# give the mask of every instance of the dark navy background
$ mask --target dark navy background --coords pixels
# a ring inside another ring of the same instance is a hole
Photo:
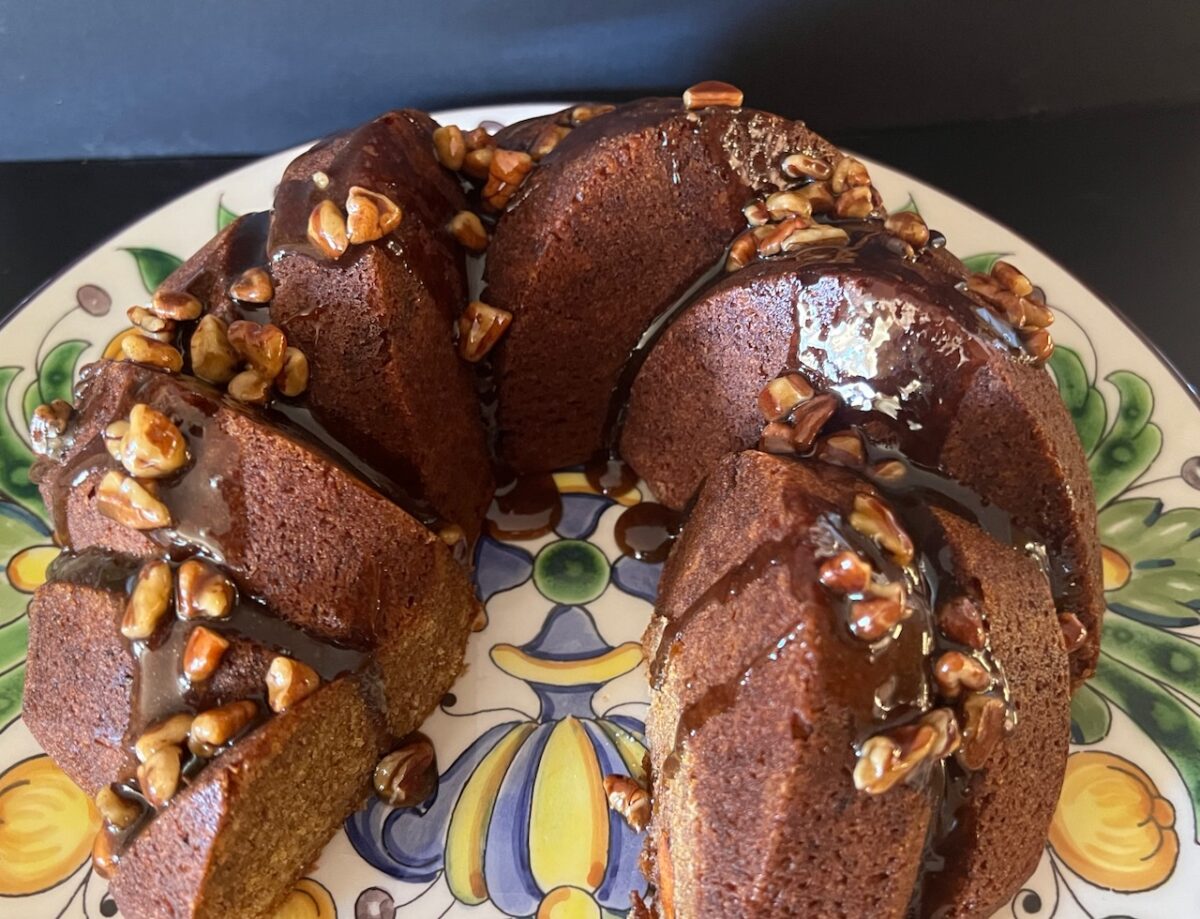
[[[437,107],[482,101],[622,97],[641,91],[671,91],[705,78],[726,79],[744,88],[749,103],[805,119],[823,132],[919,125],[1200,99],[1200,7],[1195,0],[735,0],[593,0],[587,3],[546,0],[424,0],[142,0],[0,0],[0,160],[263,152],[344,127],[398,104]]]

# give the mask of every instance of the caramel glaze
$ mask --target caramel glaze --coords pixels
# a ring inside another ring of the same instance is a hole
[[[945,650],[971,651],[944,636],[935,626],[933,612],[940,602],[968,591],[959,574],[949,567],[946,547],[930,508],[939,506],[973,522],[1000,543],[1022,546],[1038,558],[1040,546],[1027,541],[1005,512],[990,505],[960,483],[918,464],[894,449],[867,442],[868,465],[894,460],[903,465],[904,475],[873,479],[913,540],[917,551],[912,565],[901,568],[874,543],[845,524],[845,508],[821,507],[816,527],[758,544],[745,558],[715,581],[678,615],[666,621],[648,672],[652,689],[661,690],[671,663],[683,648],[689,623],[706,607],[731,600],[778,566],[788,566],[794,601],[798,607],[810,603],[818,562],[848,548],[866,558],[887,583],[904,583],[911,614],[891,635],[871,645],[854,637],[850,629],[850,598],[825,593],[839,624],[836,662],[830,662],[826,672],[836,675],[822,688],[855,716],[859,745],[872,735],[911,723],[937,704],[932,682],[932,664]],[[909,780],[926,784],[936,805],[909,914],[920,919],[936,919],[951,906],[940,882],[957,852],[974,831],[967,818],[972,774],[952,759],[926,764]],[[682,710],[676,727],[674,747],[663,763],[662,782],[675,778],[689,742],[711,719],[733,709],[757,673],[786,657],[791,648],[806,641],[803,620],[764,647],[752,649],[732,680],[711,686]],[[978,656],[995,679],[992,691],[1009,705],[1008,724],[1015,727],[1016,718],[1002,664],[993,656],[989,640]],[[888,677],[877,686],[859,678],[865,664]]]
[[[133,763],[135,742],[146,729],[177,713],[197,714],[203,709],[234,700],[221,690],[190,683],[183,673],[183,652],[192,627],[199,624],[224,636],[230,643],[228,654],[247,644],[260,653],[238,669],[261,669],[268,656],[284,655],[312,667],[325,682],[358,670],[366,659],[366,653],[319,640],[273,615],[262,602],[239,593],[228,616],[191,623],[168,614],[149,639],[130,642],[130,652],[135,660],[132,710],[126,740]],[[120,555],[101,549],[91,549],[78,553],[63,553],[48,568],[48,579],[99,588],[128,595],[145,560]],[[186,750],[181,774],[185,783],[193,783],[214,758],[271,717],[263,674],[241,673],[233,675],[233,682],[250,684],[255,688],[248,694],[241,685],[235,695],[255,702],[258,715],[225,746],[205,756]],[[148,824],[157,812],[140,792],[132,764],[125,775],[115,777],[115,792],[142,807],[142,814],[128,829],[118,832],[109,830],[117,856]]]

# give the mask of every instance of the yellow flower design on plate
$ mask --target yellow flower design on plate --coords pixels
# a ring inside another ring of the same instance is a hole
[[[48,889],[60,883],[72,874],[89,858],[93,840],[100,826],[100,817],[92,801],[46,755],[38,755],[19,762],[0,775],[0,896],[22,896]]]
[[[6,572],[9,583],[17,590],[23,593],[33,593],[45,580],[48,566],[60,553],[60,547],[52,545],[34,545],[21,550],[10,559]]]
[[[309,878],[302,878],[295,886],[291,892],[275,913],[273,919],[336,919],[337,909],[332,897],[328,890],[316,880]]]
[[[1069,756],[1062,792],[1048,838],[1057,855],[1075,872],[1096,886],[1123,892],[1145,891],[1162,883],[1172,874],[1179,852],[1179,838],[1174,828],[1175,812],[1170,802],[1162,796],[1148,775],[1128,760],[1106,752],[1085,750]]]

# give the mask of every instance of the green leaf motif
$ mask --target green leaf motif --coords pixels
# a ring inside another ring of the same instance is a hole
[[[1104,400],[1100,392],[1089,381],[1083,362],[1076,352],[1060,345],[1055,350],[1049,362],[1062,397],[1072,417],[1086,455],[1090,455],[1099,442],[1107,423],[1107,414]]]
[[[910,193],[906,202],[900,207],[891,209],[891,213],[911,212],[919,215],[919,209],[913,197]]]
[[[28,640],[28,618],[23,616],[21,618],[0,628],[0,673],[25,659]]]
[[[0,565],[7,566],[15,554],[29,546],[50,543],[50,531],[42,519],[21,506],[0,501]],[[28,595],[16,590],[3,575],[0,568],[0,635],[4,634],[5,625],[22,617],[29,599]],[[4,670],[7,665],[0,653],[0,671]]]
[[[122,250],[129,252],[135,261],[143,284],[147,292],[152,294],[170,274],[182,264],[182,260],[176,256],[155,248],[137,247],[133,247]]]
[[[25,665],[22,664],[0,675],[0,731],[4,730],[20,714],[25,672]]]
[[[29,479],[29,472],[34,456],[7,409],[7,400],[15,379],[22,369],[18,367],[0,367],[0,399],[4,399],[0,413],[0,494],[19,505],[43,521],[48,520],[37,489]]]
[[[1116,371],[1105,378],[1118,389],[1120,400],[1112,427],[1095,448],[1088,460],[1095,487],[1097,505],[1102,508],[1134,483],[1151,464],[1160,451],[1162,443],[1162,430],[1150,421],[1154,404],[1152,389],[1143,378],[1129,371]]]
[[[82,340],[70,340],[59,343],[44,358],[38,371],[38,380],[43,404],[58,399],[68,401],[72,398],[76,367],[81,355],[90,343]]]
[[[39,381],[35,379],[28,384],[22,400],[22,410],[26,428],[28,429],[33,417],[36,408],[43,403]]]
[[[1106,616],[1102,647],[1105,653],[1147,676],[1166,684],[1196,702],[1200,702],[1200,645],[1186,637],[1119,616]]]
[[[1084,745],[1097,743],[1108,735],[1111,724],[1111,712],[1105,699],[1089,686],[1085,684],[1076,693],[1071,702],[1071,738],[1074,743]]]
[[[1200,748],[1200,719],[1188,708],[1145,674],[1103,653],[1091,685],[1127,714],[1164,753],[1178,771],[1188,790],[1194,809],[1200,811],[1200,758],[1195,754]]]
[[[966,257],[962,259],[963,263],[971,272],[984,274],[989,273],[997,261],[1012,253],[1003,252],[985,252]]]
[[[1114,502],[1099,513],[1098,527],[1102,543],[1120,554],[1129,566],[1128,579],[1118,589],[1107,591],[1106,600],[1112,610],[1148,625],[1179,628],[1200,623],[1200,508],[1177,508],[1164,513],[1162,503],[1155,498],[1138,498]]]
[[[239,215],[224,205],[223,200],[219,200],[216,219],[217,231],[223,230],[237,219]]]

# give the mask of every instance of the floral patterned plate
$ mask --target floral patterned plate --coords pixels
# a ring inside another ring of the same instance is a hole
[[[426,725],[444,770],[436,799],[418,809],[394,810],[375,802],[351,818],[281,909],[279,917],[537,917],[541,919],[601,919],[626,915],[630,890],[644,886],[635,867],[639,841],[606,807],[600,780],[609,772],[641,772],[645,691],[637,642],[651,609],[659,567],[620,556],[611,533],[620,508],[647,497],[638,487],[611,499],[593,493],[581,472],[558,473],[565,511],[555,533],[531,541],[504,543],[485,538],[477,551],[477,580],[489,623],[471,639],[468,670]],[[1200,914],[1200,489],[1200,410],[1195,397],[1148,344],[1081,284],[1028,243],[962,204],[904,175],[873,164],[871,172],[890,207],[916,209],[980,270],[1009,255],[1044,288],[1058,315],[1052,370],[1085,446],[1096,486],[1109,613],[1098,674],[1073,702],[1073,742],[1063,793],[1040,867],[1001,915],[1020,917],[1194,916]],[[38,748],[20,719],[27,626],[25,606],[56,553],[43,507],[29,481],[27,419],[37,404],[68,395],[79,367],[100,356],[125,325],[124,312],[237,213],[269,207],[275,181],[299,148],[261,160],[191,192],[134,224],[69,268],[25,303],[0,334],[0,559],[7,565],[0,583],[0,917],[111,917],[118,912],[88,858],[99,820],[93,805]],[[551,108],[516,105],[448,112],[441,120],[470,126],[484,119],[507,123]]]

